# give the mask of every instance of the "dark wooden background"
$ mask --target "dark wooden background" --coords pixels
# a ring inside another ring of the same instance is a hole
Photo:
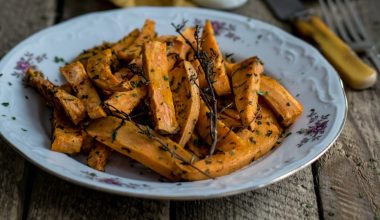
[[[359,93],[346,88],[349,106],[348,118],[344,129],[340,137],[330,150],[315,163],[283,181],[258,190],[221,199],[182,202],[168,201],[156,201],[125,197],[99,192],[72,184],[46,173],[27,162],[0,138],[0,219],[318,219],[380,219],[380,171],[379,166],[380,146],[380,94],[379,83],[373,88]],[[113,5],[106,1],[94,0],[0,0],[0,58],[20,41],[37,31],[75,16],[94,11],[113,9]],[[375,40],[376,44],[380,49],[380,0],[359,0],[356,6],[365,23],[365,27]],[[281,27],[289,31],[289,27],[275,19],[261,0],[250,0],[246,5],[232,12],[256,18]]]

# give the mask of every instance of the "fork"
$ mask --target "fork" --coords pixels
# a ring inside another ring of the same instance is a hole
[[[368,63],[372,63],[377,70],[377,72],[380,72],[380,57],[372,40],[364,28],[364,25],[355,9],[354,9],[352,0],[319,0],[322,16],[328,26],[336,33],[356,52],[361,55],[361,58]]]

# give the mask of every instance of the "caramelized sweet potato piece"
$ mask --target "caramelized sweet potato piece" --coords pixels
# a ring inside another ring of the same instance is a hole
[[[117,55],[119,52],[120,51],[124,51],[128,50],[128,49],[136,40],[140,33],[141,32],[137,29],[135,29],[126,36],[114,44],[113,44],[111,48]]]
[[[54,92],[56,88],[56,86],[48,80],[44,78],[44,77],[43,73],[32,68],[28,68],[25,75],[24,79],[25,83],[35,89],[41,95],[42,95],[45,100],[49,106],[53,106],[54,96]]]
[[[87,50],[85,50],[75,58],[74,58],[72,62],[79,61],[82,63],[85,68],[86,68],[88,59],[93,56],[102,51],[106,49],[109,49],[112,45],[112,43],[107,42],[103,42],[101,45],[97,46],[94,47]]]
[[[291,125],[301,115],[303,110],[303,106],[279,83],[275,80],[269,76],[263,75],[261,79],[260,88],[263,98],[269,105],[277,115],[281,124],[286,127]]]
[[[84,104],[81,100],[56,86],[46,79],[44,77],[42,73],[37,71],[32,68],[29,68],[26,73],[25,78],[25,82],[29,85],[36,89],[46,100],[51,106],[55,106],[57,108],[62,108],[71,121],[76,125],[86,117],[86,112]]]
[[[249,147],[246,142],[241,139],[237,139],[236,146],[228,151],[222,152],[218,152],[211,156],[195,162],[196,163],[191,164],[196,167],[205,173],[212,177],[217,177],[229,174],[245,166],[251,162],[253,158],[257,151],[257,149]],[[192,181],[199,180],[207,179],[209,177],[190,166],[184,166],[179,164],[181,172],[180,175],[183,179]],[[228,148],[230,147],[221,146],[221,148]]]
[[[213,86],[218,96],[226,95],[231,93],[231,90],[228,76],[227,75],[225,69],[223,57],[216,40],[211,22],[209,20],[206,21],[202,35],[202,43],[201,45],[202,49],[208,53],[210,57],[216,56],[214,61],[213,70],[214,75],[213,78]]]
[[[265,105],[261,105],[261,117],[256,118],[256,123],[257,125],[255,131],[251,131],[247,129],[243,129],[243,130],[237,133],[237,135],[246,141],[250,147],[258,150],[254,157],[255,160],[264,155],[272,149],[276,143],[282,133],[282,129],[280,125],[279,125],[275,116],[269,108]]]
[[[124,86],[120,80],[112,74],[111,65],[113,58],[111,49],[106,49],[89,58],[87,64],[87,73],[90,78],[95,84],[95,85],[104,90],[109,91],[123,91],[131,89]]]
[[[252,130],[254,129],[255,123],[254,121],[256,116],[258,100],[258,92],[260,88],[260,79],[264,69],[262,64],[260,60],[256,57],[252,57],[242,62],[237,66],[235,71],[231,75],[232,84],[233,90],[235,97],[235,101],[236,107],[240,115],[241,120],[244,126],[248,127]]]
[[[97,141],[95,141],[95,145],[94,146],[91,150],[87,158],[87,164],[88,166],[100,171],[105,171],[105,167],[110,154],[110,148],[103,144]]]
[[[219,113],[218,115],[218,119],[229,128],[231,129],[234,128],[238,128],[243,127],[242,123],[241,121],[231,117],[228,115],[224,113]]]
[[[53,114],[53,134],[51,148],[54,151],[60,152],[68,154],[80,153],[83,141],[83,137],[80,128],[75,126],[68,121],[63,113],[58,109],[54,109]]]
[[[86,116],[86,112],[85,107],[82,101],[76,97],[70,94],[65,91],[57,88],[54,94],[55,99],[59,102],[66,114],[70,118],[72,122],[76,125],[83,120]]]
[[[218,120],[217,123],[217,135],[218,141],[216,147],[216,149],[223,151],[230,151],[230,150],[235,148],[241,139],[220,120]],[[205,103],[201,100],[200,105],[200,109],[198,122],[196,128],[200,136],[204,139],[206,143],[211,144],[210,126],[209,113],[210,111],[207,107]]]
[[[118,56],[122,59],[128,62],[135,58],[139,57],[142,51],[141,49],[142,49],[143,44],[155,38],[155,22],[151,20],[147,19],[144,24],[139,35],[135,40],[132,45],[131,44],[127,50],[122,50],[118,52]]]
[[[141,76],[136,75],[135,74],[130,81],[132,85],[133,89],[129,91],[121,92],[116,92],[104,102],[106,106],[109,106],[110,111],[115,112],[113,113],[117,114],[117,111],[123,112],[126,114],[130,114],[137,105],[146,97],[147,93],[147,87],[142,81]]]
[[[79,61],[77,61],[60,68],[61,75],[62,74],[74,89],[76,92],[77,97],[81,99],[85,106],[87,113],[91,119],[101,118],[107,116],[101,105],[101,101],[99,96],[96,90],[89,79],[83,66]]]
[[[142,133],[140,129],[133,123],[129,121],[124,121],[118,118],[111,116],[109,116],[104,118],[98,119],[91,122],[87,129],[88,134],[109,147],[139,162],[163,176],[172,180],[179,180],[178,176],[174,175],[173,173],[177,168],[176,163],[182,163],[178,159],[169,152],[163,148],[159,142]],[[193,157],[192,154],[187,151],[182,147],[168,138],[161,136],[151,129],[150,133],[164,142],[171,151],[175,151],[176,155],[180,156],[187,161],[191,161]]]
[[[173,134],[177,132],[179,128],[176,118],[172,94],[169,83],[168,66],[167,58],[166,53],[166,44],[156,41],[146,43],[143,45],[143,59],[144,73],[149,81],[149,85],[148,85],[151,111],[155,122],[155,129],[161,133],[169,134]]]
[[[200,106],[200,100],[199,89],[197,86],[198,81],[196,78],[197,73],[189,61],[183,61],[174,69],[169,73],[170,85],[173,96],[174,105],[176,113],[176,118],[178,123],[180,127],[180,130],[172,139],[184,147],[193,132],[193,131],[198,119]]]
[[[88,135],[86,131],[82,129],[81,131],[83,139],[82,148],[81,146],[81,151],[86,154],[89,154],[91,150],[94,146],[94,139]]]
[[[191,136],[189,140],[186,145],[186,149],[187,149],[197,156],[197,160],[199,160],[199,158],[204,158],[209,155],[209,147],[199,136],[199,135],[194,132]]]

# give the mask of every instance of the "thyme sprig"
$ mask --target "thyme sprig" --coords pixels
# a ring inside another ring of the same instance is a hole
[[[113,114],[113,116],[117,117],[123,120],[122,125],[120,126],[124,125],[124,118],[119,117],[119,115],[123,115],[127,120],[131,122],[139,129],[139,133],[140,133],[157,142],[160,144],[160,149],[170,153],[171,156],[181,161],[183,165],[187,165],[191,167],[209,178],[214,179],[216,179],[192,164],[192,161],[187,161],[186,159],[179,155],[173,150],[169,148],[167,143],[166,143],[154,134],[152,133],[150,128],[147,126],[142,125],[134,122],[129,114],[127,114],[124,112],[120,111],[115,107],[113,105],[107,104],[106,105],[108,109],[111,109],[111,107],[116,114]]]
[[[195,47],[182,33],[182,31],[186,25],[187,21],[183,21],[181,24],[175,25],[174,23],[170,24],[175,28],[175,31],[183,38],[187,45],[189,45],[191,49],[194,53],[195,58],[198,60],[205,75],[205,78],[207,82],[207,87],[203,89],[200,89],[200,93],[202,97],[210,111],[209,115],[210,123],[210,127],[211,145],[209,155],[213,154],[215,150],[217,142],[217,120],[218,116],[216,95],[212,85],[214,81],[214,71],[213,73],[214,62],[217,56],[215,52],[211,50],[211,54],[210,54],[200,48],[201,39],[199,35],[200,28],[197,24],[195,27],[194,37],[195,39]]]

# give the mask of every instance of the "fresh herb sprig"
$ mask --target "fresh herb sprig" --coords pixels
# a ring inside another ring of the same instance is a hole
[[[174,150],[172,150],[167,146],[169,145],[152,133],[150,128],[147,126],[142,125],[134,122],[129,114],[127,114],[124,112],[120,111],[115,107],[109,104],[105,104],[108,109],[113,109],[113,112],[115,112],[114,116],[120,118],[119,116],[120,115],[121,115],[131,122],[138,128],[140,133],[157,142],[160,144],[160,149],[170,153],[171,156],[181,161],[183,165],[187,165],[191,167],[209,178],[213,179],[215,178],[200,169],[192,164],[192,161],[188,161],[181,156],[177,154]],[[117,133],[115,131],[113,134],[113,140],[117,138],[116,137]],[[120,127],[124,125],[124,118],[121,118],[123,120],[120,126]]]
[[[212,85],[214,81],[214,71],[213,73],[214,62],[217,56],[212,50],[211,55],[205,51],[201,49],[200,45],[201,43],[201,39],[199,34],[200,30],[200,26],[196,25],[194,34],[195,42],[195,47],[182,33],[182,31],[186,25],[187,21],[183,21],[181,24],[175,25],[173,22],[172,25],[177,33],[185,40],[186,44],[190,46],[191,49],[194,53],[195,58],[198,60],[205,75],[205,78],[207,82],[207,87],[203,89],[200,89],[200,93],[202,97],[210,111],[209,114],[210,123],[210,127],[211,145],[209,155],[213,154],[215,150],[217,142],[217,120],[218,116],[216,95]]]

